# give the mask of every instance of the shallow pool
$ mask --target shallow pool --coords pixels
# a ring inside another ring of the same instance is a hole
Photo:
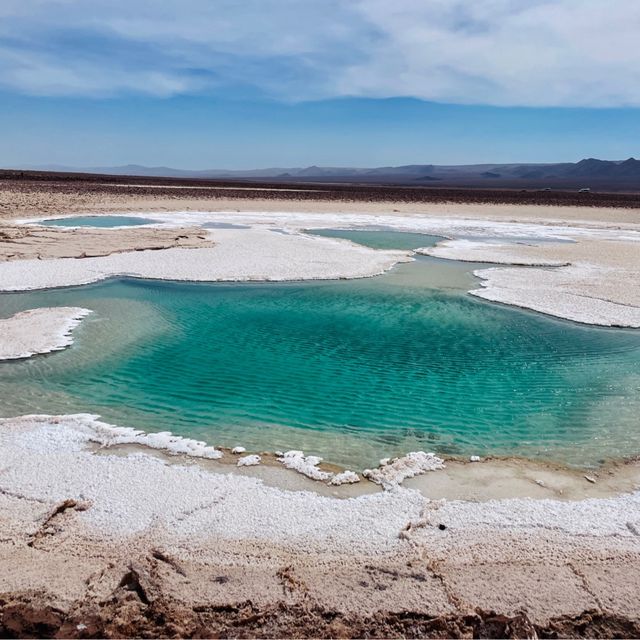
[[[0,365],[0,414],[92,412],[112,423],[190,435],[221,445],[241,444],[253,450],[301,448],[356,469],[375,464],[380,457],[421,449],[449,454],[522,455],[579,464],[596,464],[600,459],[640,454],[640,332],[592,328],[474,299],[465,293],[474,283],[470,265],[425,257],[399,266],[381,277],[357,280],[303,283],[219,284],[184,284],[122,279],[83,287],[0,296],[2,316],[27,308],[54,305],[78,305],[95,310],[76,331],[76,342],[68,351]]]
[[[379,228],[380,229],[310,229],[305,232],[311,234],[326,237],[344,239],[376,249],[407,250],[414,250],[423,247],[432,246],[445,239],[441,237],[411,232],[402,232]]]
[[[60,218],[44,220],[38,223],[44,226],[83,227],[110,228],[124,226],[137,226],[158,223],[157,220],[142,217],[128,216],[100,215],[98,216],[77,216],[65,218]]]

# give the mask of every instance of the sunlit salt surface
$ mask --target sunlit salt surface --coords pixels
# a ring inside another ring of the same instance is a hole
[[[81,287],[0,296],[1,316],[32,307],[57,305],[78,306],[95,310],[75,332],[75,345],[63,352],[0,365],[0,414],[95,412],[111,423],[198,437],[218,446],[244,445],[250,451],[298,448],[355,469],[375,465],[380,457],[421,449],[447,455],[525,455],[581,465],[640,453],[640,332],[587,327],[477,300],[465,293],[475,284],[469,271],[482,266],[421,257],[377,278],[307,283],[205,284],[168,283],[125,279]],[[392,234],[375,240],[386,248],[428,246],[437,240],[431,237],[406,238],[415,234]]]
[[[98,216],[77,216],[44,220],[38,223],[45,226],[80,227],[109,228],[124,226],[137,226],[157,223],[157,221],[149,218],[130,216],[119,216],[102,215]]]

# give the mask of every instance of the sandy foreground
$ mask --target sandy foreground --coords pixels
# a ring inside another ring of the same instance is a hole
[[[264,637],[295,636],[477,636],[640,635],[640,468],[633,463],[588,474],[517,461],[447,462],[445,469],[428,470],[433,461],[400,469],[405,481],[381,486],[366,481],[334,487],[287,469],[270,453],[255,467],[236,467],[240,455],[174,439],[151,440],[97,424],[90,416],[41,416],[0,420],[0,635],[123,636],[151,635]],[[640,212],[632,210],[584,210],[486,205],[389,206],[381,203],[315,203],[218,201],[112,198],[108,201],[67,201],[46,191],[39,202],[19,203],[0,223],[0,290],[24,290],[91,282],[115,275],[198,280],[360,277],[377,274],[412,256],[406,252],[369,250],[344,241],[304,236],[302,228],[379,225],[446,236],[452,239],[426,251],[448,258],[495,263],[478,274],[483,281],[476,295],[584,322],[640,327]],[[110,230],[39,229],[21,223],[42,216],[118,211],[155,213],[160,226]],[[25,323],[22,337],[41,344],[21,344],[17,353],[38,353],[68,345],[71,316],[43,310],[37,328]],[[200,229],[205,220],[246,224],[250,229]],[[0,354],[8,349],[4,330],[0,335]],[[516,270],[511,264],[538,265]]]

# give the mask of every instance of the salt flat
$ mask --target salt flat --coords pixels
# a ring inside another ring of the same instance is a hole
[[[317,491],[290,491],[250,476],[269,471],[260,465],[238,475],[203,468],[193,456],[167,458],[157,449],[173,437],[135,435],[135,450],[127,451],[91,436],[91,419],[74,416],[11,418],[0,423],[0,501],[4,507],[0,526],[1,592],[15,594],[37,589],[40,606],[98,617],[133,584],[145,601],[183,607],[176,620],[187,619],[204,601],[236,612],[249,597],[256,613],[280,605],[282,611],[332,611],[334,616],[380,615],[412,608],[439,618],[472,615],[476,606],[516,616],[521,611],[538,624],[551,625],[572,615],[579,621],[590,610],[609,622],[616,616],[638,619],[640,503],[633,474],[625,480],[626,492],[587,498],[590,489],[570,493],[583,500],[542,499],[546,484],[517,485],[529,496],[479,501],[429,499],[420,487],[441,471],[429,472],[399,487],[370,494],[319,495]],[[386,212],[379,211],[307,212],[183,212],[162,214],[158,231],[219,221],[247,224],[251,230],[209,230],[204,247],[132,251],[95,257],[10,260],[0,264],[0,288],[5,291],[67,286],[122,275],[183,280],[280,280],[371,276],[411,257],[408,252],[370,250],[345,241],[308,237],[304,228],[379,225],[449,237],[453,240],[430,250],[442,257],[504,264],[477,273],[486,285],[475,294],[587,323],[638,326],[638,227],[631,214],[605,213],[575,212],[466,208],[450,214]],[[536,243],[536,238],[570,240],[562,243]],[[67,231],[55,231],[56,239],[64,244]],[[518,270],[510,264],[541,265]]]

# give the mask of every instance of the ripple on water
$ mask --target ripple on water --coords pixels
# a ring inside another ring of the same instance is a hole
[[[212,443],[231,446],[240,443],[251,449],[302,448],[342,464],[363,468],[383,457],[419,448],[450,454],[511,454],[550,458],[578,464],[640,452],[640,393],[640,332],[589,328],[471,299],[460,288],[444,291],[421,285],[441,263],[425,260],[406,265],[381,278],[323,283],[198,285],[122,280],[71,289],[1,296],[9,310],[55,304],[88,307],[97,311],[78,329],[76,345],[66,352],[0,367],[0,410],[3,416],[29,412],[96,412],[111,422],[205,438]]]

